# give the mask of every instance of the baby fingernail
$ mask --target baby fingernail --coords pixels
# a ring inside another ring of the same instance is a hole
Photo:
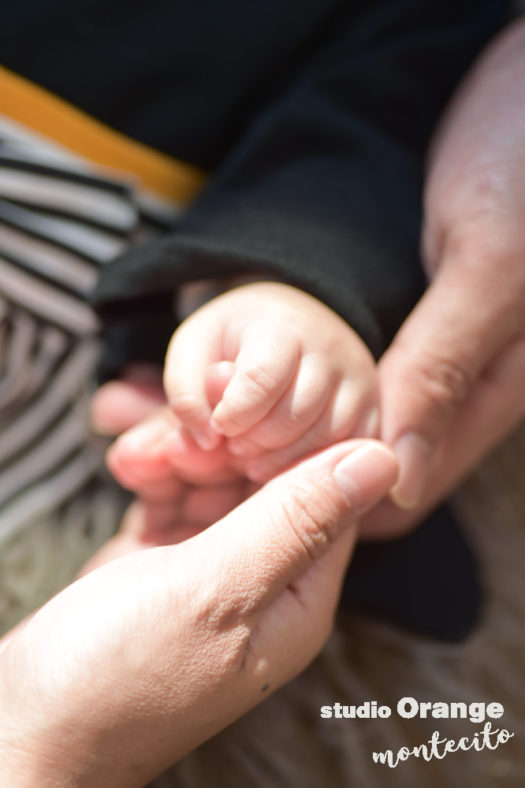
[[[222,432],[221,417],[222,412],[223,414],[222,402],[219,402],[216,406],[212,413],[212,415],[210,419],[210,423],[213,428],[218,432]]]
[[[201,408],[196,398],[193,394],[181,394],[170,399],[169,404],[172,409],[178,416],[183,417],[192,416],[201,409]]]
[[[396,480],[398,471],[398,465],[394,454],[385,446],[377,442],[366,444],[355,450],[338,463],[333,472],[334,477],[349,504],[356,513],[361,514],[369,509],[383,498]]]
[[[432,458],[432,447],[425,439],[414,433],[407,433],[394,444],[394,451],[400,463],[400,470],[398,482],[392,490],[390,496],[394,503],[399,507],[407,510],[414,509],[420,501],[429,475]]]

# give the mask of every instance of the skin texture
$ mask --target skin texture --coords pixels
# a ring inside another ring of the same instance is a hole
[[[373,359],[362,341],[343,320],[318,300],[291,286],[277,283],[255,283],[234,289],[214,299],[192,314],[173,335],[167,354],[164,372],[164,388],[172,410],[197,443],[204,449],[214,448],[223,439],[238,468],[253,481],[265,481],[287,465],[314,450],[351,436],[371,435],[378,423],[370,425],[377,410],[377,382]]]
[[[522,20],[509,27],[488,49],[460,88],[434,140],[425,194],[425,216],[422,245],[424,261],[431,283],[425,295],[405,323],[379,365],[382,395],[382,438],[395,448],[401,463],[400,479],[392,495],[398,504],[409,509],[423,505],[456,484],[524,415],[525,349],[525,83],[525,25]]]
[[[133,540],[120,542],[121,557],[97,568],[58,595],[6,639],[0,654],[0,782],[4,785],[48,788],[109,785],[137,788],[253,706],[305,667],[321,648],[330,631],[344,571],[354,545],[358,516],[384,495],[396,480],[397,464],[391,451],[375,441],[351,441],[334,446],[277,477],[215,524],[205,520],[172,517],[172,527],[195,535],[179,544],[137,551]],[[137,503],[128,518],[128,536],[148,505]]]

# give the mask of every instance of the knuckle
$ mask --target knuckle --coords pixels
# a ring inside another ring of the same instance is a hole
[[[465,364],[431,354],[428,354],[417,370],[415,383],[426,398],[445,416],[451,416],[463,404],[474,382],[474,375]]]
[[[254,427],[252,433],[253,437],[264,449],[278,449],[287,447],[294,441],[298,440],[314,427],[323,414],[323,410],[326,406],[326,396],[320,396],[314,391],[310,399],[303,396],[294,397],[290,399],[285,395],[285,399],[278,404],[262,422]]]
[[[191,606],[194,611],[194,628],[208,643],[211,639],[216,645],[215,650],[223,675],[237,674],[252,657],[253,646],[252,642],[253,628],[247,621],[259,607],[258,602],[250,598],[232,598],[227,594],[225,599],[224,590],[211,587],[212,592],[204,596],[198,591],[192,599]]]
[[[285,498],[282,503],[282,517],[293,538],[303,551],[313,560],[321,557],[335,540],[337,535],[337,512],[335,503],[331,498],[327,490],[320,490],[317,483],[313,490],[313,484],[304,484],[300,485],[296,484],[289,489]]]
[[[219,406],[214,415],[217,421],[225,430],[237,432],[246,430],[252,426],[259,416],[262,416],[261,407],[265,400],[273,399],[274,392],[278,388],[280,383],[279,379],[266,369],[260,366],[238,371],[232,383],[225,391]]]
[[[280,382],[279,378],[268,369],[260,365],[245,369],[240,372],[240,382],[250,395],[255,395],[257,399],[270,396],[279,386]]]

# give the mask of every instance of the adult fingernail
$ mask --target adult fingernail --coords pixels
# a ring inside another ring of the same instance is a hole
[[[334,469],[333,474],[336,481],[348,503],[357,514],[362,514],[373,506],[384,497],[397,478],[398,466],[395,456],[387,447],[379,443],[370,443],[364,445],[345,457]]]
[[[394,451],[399,461],[400,467],[399,479],[390,494],[392,501],[400,508],[408,510],[414,509],[420,502],[428,479],[432,458],[432,447],[425,439],[414,433],[407,433],[394,444]]]
[[[221,437],[210,422],[210,415],[207,406],[203,406],[193,394],[182,394],[170,400],[170,406],[183,423],[186,428],[190,431],[194,440],[200,448],[207,451],[216,448],[220,442]]]

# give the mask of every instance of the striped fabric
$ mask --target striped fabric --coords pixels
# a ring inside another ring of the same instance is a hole
[[[67,518],[84,519],[87,528],[94,517],[114,518],[116,523],[120,497],[103,470],[102,448],[90,434],[87,419],[98,355],[97,320],[87,301],[102,267],[140,238],[167,228],[177,210],[139,194],[132,180],[120,179],[34,134],[5,118],[0,117],[0,545],[24,528],[51,515],[67,526]]]

